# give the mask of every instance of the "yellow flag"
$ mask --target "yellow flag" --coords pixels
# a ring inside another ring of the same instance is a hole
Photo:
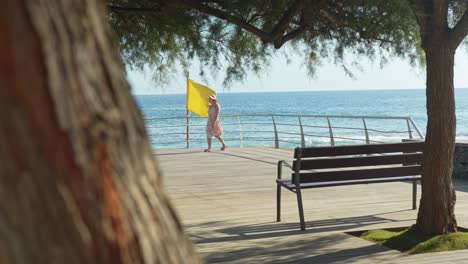
[[[187,84],[187,110],[192,112],[202,117],[208,116],[208,107],[209,109],[208,96],[211,94],[216,94],[216,92],[208,87],[188,79]]]

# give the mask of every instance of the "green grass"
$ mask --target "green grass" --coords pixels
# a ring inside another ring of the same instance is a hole
[[[369,241],[394,249],[411,254],[448,251],[455,250],[468,249],[468,232],[459,232],[436,236],[426,235],[422,233],[414,226],[413,226],[399,232],[384,230],[370,230],[360,235],[360,237]]]

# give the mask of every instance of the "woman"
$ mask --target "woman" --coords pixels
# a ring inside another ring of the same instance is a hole
[[[208,112],[209,114],[206,129],[208,148],[203,151],[208,152],[212,151],[211,150],[212,136],[216,137],[222,144],[221,151],[226,150],[227,146],[222,137],[223,133],[223,130],[219,121],[220,105],[219,105],[215,95],[213,94],[208,96],[208,100],[210,105],[209,108]]]

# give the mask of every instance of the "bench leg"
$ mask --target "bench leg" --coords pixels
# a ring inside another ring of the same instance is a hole
[[[297,188],[296,190],[298,205],[300,221],[300,226],[302,231],[306,230],[305,229],[305,225],[303,209],[302,199],[301,192],[300,188]]]
[[[413,210],[417,209],[416,203],[417,197],[417,181],[413,181],[413,199],[412,203],[413,201],[412,208]]]
[[[277,184],[277,222],[280,222],[281,220],[281,185],[279,184]]]

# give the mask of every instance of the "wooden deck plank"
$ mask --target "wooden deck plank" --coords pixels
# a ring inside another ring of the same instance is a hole
[[[207,263],[406,263],[468,263],[468,250],[410,256],[348,235],[344,232],[368,229],[407,226],[415,222],[417,210],[411,210],[411,184],[399,182],[380,184],[344,186],[307,190],[303,192],[305,218],[308,230],[304,232],[299,231],[297,204],[295,195],[283,189],[282,222],[275,222],[276,189],[275,182],[277,161],[281,159],[292,161],[293,150],[265,148],[229,148],[226,152],[217,151],[206,153],[199,149],[158,150],[156,155],[163,172],[163,182],[189,234]],[[456,214],[459,225],[468,227],[468,181],[455,181],[457,192]]]

